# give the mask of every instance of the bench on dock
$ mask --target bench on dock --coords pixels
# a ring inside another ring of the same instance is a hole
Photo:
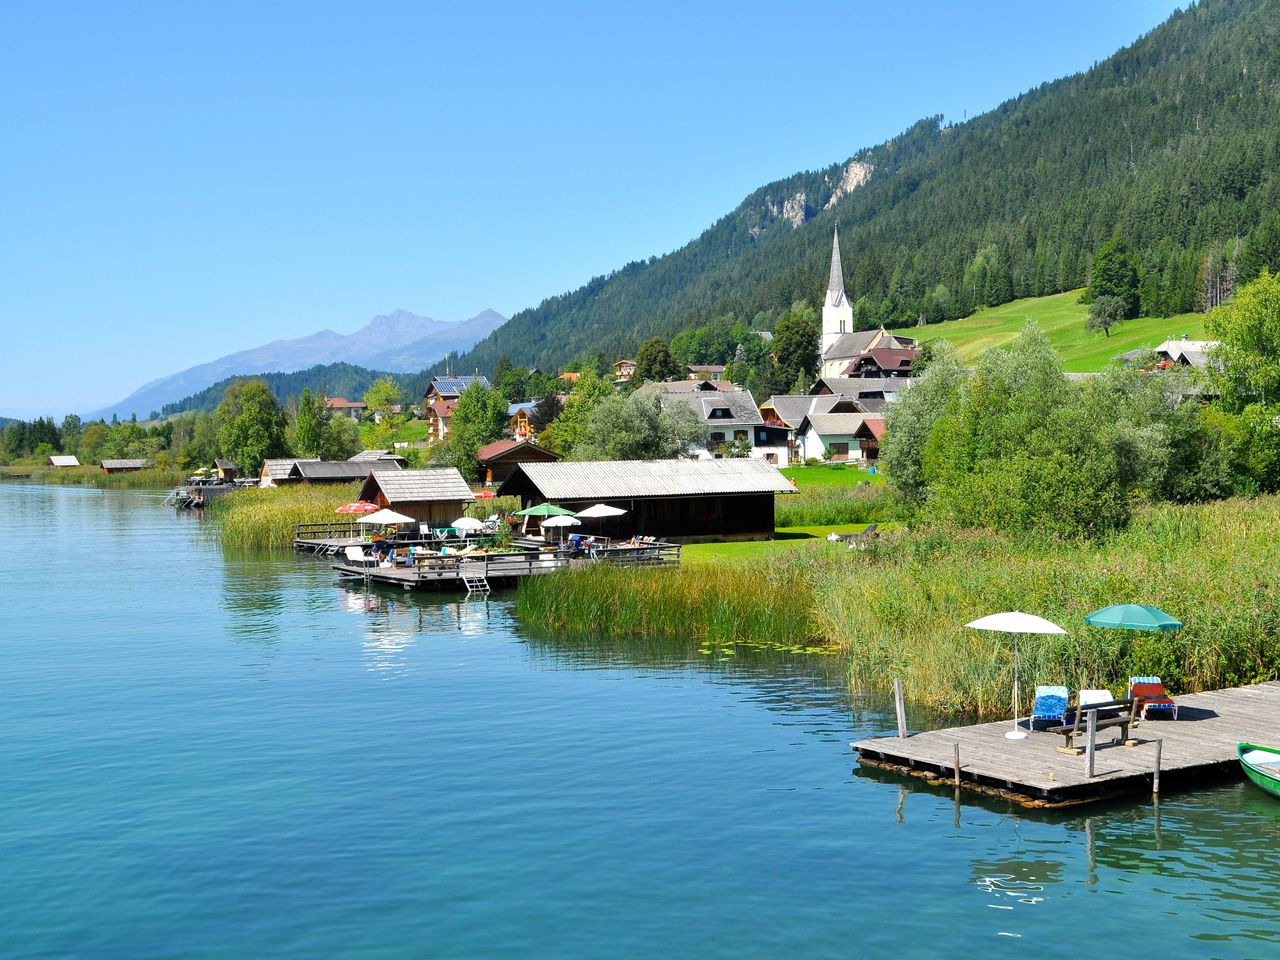
[[[1098,714],[1095,726],[1096,731],[1114,727],[1120,730],[1119,742],[1125,745],[1132,745],[1129,735],[1130,730],[1138,721],[1138,714],[1143,698],[1093,702],[1074,708],[1074,718],[1072,723],[1047,728],[1047,732],[1064,735],[1065,745],[1056,749],[1060,752],[1072,755],[1080,755],[1084,748],[1076,746],[1077,738],[1082,734],[1087,735],[1087,716],[1091,711]]]

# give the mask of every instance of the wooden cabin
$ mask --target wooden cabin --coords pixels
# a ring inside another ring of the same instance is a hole
[[[795,493],[792,484],[775,466],[757,458],[736,459],[520,463],[500,486],[497,494],[519,496],[524,508],[547,502],[576,512],[599,502],[627,511],[622,516],[585,521],[579,532],[623,539],[636,534],[683,542],[766,539],[773,537],[775,495]]]
[[[375,472],[396,472],[402,469],[398,462],[392,460],[336,461],[301,460],[295,461],[287,476],[287,482],[318,483],[347,483],[366,479]]]
[[[384,472],[380,470],[368,475],[358,498],[436,526],[447,526],[464,514],[466,507],[476,499],[462,476],[456,468],[437,468],[431,469]]]
[[[235,481],[239,475],[240,471],[238,466],[235,462],[225,459],[219,458],[215,458],[212,467],[213,471],[219,482],[228,483]]]
[[[144,459],[103,459],[100,464],[105,474],[110,474],[132,472],[144,469],[153,465],[151,461]]]
[[[486,486],[501,483],[511,474],[517,464],[531,462],[554,462],[560,458],[554,453],[530,440],[506,439],[493,442],[477,450],[476,456],[481,468],[481,475]]]
[[[47,465],[54,468],[77,467],[82,466],[75,455],[52,455],[48,457]]]

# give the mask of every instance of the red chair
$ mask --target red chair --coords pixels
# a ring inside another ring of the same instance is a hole
[[[1174,700],[1168,695],[1159,676],[1137,676],[1130,678],[1129,698],[1136,699],[1140,698],[1144,701],[1141,706],[1141,718],[1145,721],[1149,710],[1158,713],[1171,714],[1173,720],[1177,719],[1178,707]]]

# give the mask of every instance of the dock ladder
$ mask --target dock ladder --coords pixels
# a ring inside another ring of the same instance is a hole
[[[485,575],[482,574],[477,576],[473,575],[464,575],[462,579],[466,588],[469,597],[474,594],[479,594],[488,595],[491,591],[491,587]]]

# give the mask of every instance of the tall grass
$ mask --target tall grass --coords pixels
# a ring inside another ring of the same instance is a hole
[[[298,523],[321,522],[337,522],[356,518],[337,515],[334,510],[340,505],[353,500],[358,496],[361,483],[335,485],[316,485],[302,484],[272,488],[248,488],[227,493],[212,500],[206,508],[206,515],[222,542],[229,547],[279,549],[292,547],[295,527]]]
[[[74,485],[89,486],[101,489],[167,489],[181,484],[187,475],[184,471],[174,468],[153,468],[107,475],[100,468],[90,466],[59,468],[14,466],[5,468],[0,473],[11,476],[16,475],[33,482],[57,485]]]
[[[616,635],[637,634],[685,635],[719,641],[796,642],[816,635],[846,650],[851,684],[862,690],[883,690],[901,676],[911,700],[941,712],[1008,716],[1012,689],[1012,637],[972,631],[962,625],[984,614],[1017,609],[1047,617],[1070,631],[1066,635],[1020,637],[1024,706],[1036,684],[1102,687],[1120,695],[1130,674],[1159,674],[1175,693],[1280,678],[1280,592],[1274,588],[1275,571],[1280,565],[1280,497],[1190,506],[1158,506],[1139,511],[1130,529],[1097,543],[1037,542],[977,531],[924,530],[855,552],[820,541],[797,543],[795,550],[766,561],[720,562],[712,578],[703,565],[671,570],[588,569],[529,580],[521,586],[517,603],[520,616],[542,626]],[[1123,601],[1160,606],[1184,622],[1181,632],[1152,634],[1093,629],[1083,625],[1084,614]]]
[[[901,508],[892,491],[884,485],[841,486],[831,485],[816,485],[776,498],[775,522],[778,527],[849,524],[879,522],[897,518]]]
[[[1009,712],[1012,686],[1011,638],[971,631],[962,624],[987,613],[1018,609],[1053,619],[1070,632],[1066,635],[1020,637],[1024,702],[1036,683],[1105,688],[1120,695],[1130,674],[1158,674],[1175,691],[1209,689],[1280,676],[1280,594],[1271,587],[1280,552],[1280,499],[1265,498],[1194,506],[1160,506],[1141,511],[1130,529],[1100,543],[1029,543],[976,532],[936,532],[906,538],[894,547],[851,554],[848,570],[825,573],[814,589],[820,601],[816,615],[823,633],[849,649],[851,681],[860,688],[880,688],[902,676],[911,697],[943,709],[1004,716]],[[1185,629],[1172,635],[1086,628],[1082,617],[1100,607],[1128,601],[1158,606],[1182,620]]]
[[[705,568],[640,569],[600,566],[528,578],[522,582],[516,599],[519,617],[547,628],[610,636],[647,635],[682,637],[720,643],[744,641],[789,645],[806,642],[813,637],[812,598],[799,568],[784,564],[772,571],[733,565],[708,578]]]

